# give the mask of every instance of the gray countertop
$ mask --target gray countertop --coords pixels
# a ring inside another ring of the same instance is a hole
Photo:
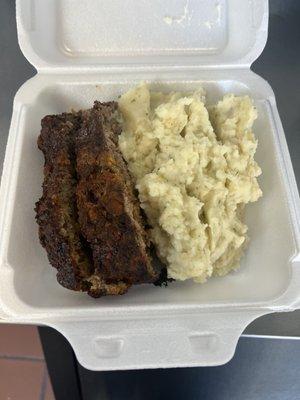
[[[280,114],[284,128],[298,185],[300,181],[300,134],[299,130],[300,124],[300,92],[299,88],[300,76],[300,0],[270,0],[270,11],[269,38],[264,52],[253,65],[253,70],[270,82],[275,93]],[[2,167],[11,116],[13,98],[18,88],[29,78],[35,74],[35,70],[27,61],[22,54],[18,46],[15,19],[15,2],[11,0],[2,0],[0,12],[0,118],[0,174],[2,171]],[[300,310],[290,313],[272,314],[259,318],[247,327],[245,333],[253,335],[294,336],[300,336]]]

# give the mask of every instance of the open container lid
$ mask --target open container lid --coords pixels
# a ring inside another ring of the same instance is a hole
[[[67,69],[68,72],[92,69],[145,67],[188,67],[217,68],[248,67],[261,53],[266,43],[268,22],[268,0],[97,0],[83,0],[79,1],[69,0],[17,0],[17,18],[19,42],[24,55],[38,70]]]

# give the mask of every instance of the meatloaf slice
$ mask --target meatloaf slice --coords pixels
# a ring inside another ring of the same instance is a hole
[[[125,293],[131,285],[156,281],[159,274],[152,266],[148,248],[148,240],[144,229],[139,206],[125,163],[117,147],[117,138],[121,128],[115,117],[117,103],[103,103],[95,102],[93,109],[76,113],[66,113],[59,115],[50,115],[43,118],[41,132],[37,142],[45,157],[43,191],[42,197],[36,204],[36,218],[39,225],[39,235],[41,243],[47,252],[50,263],[57,269],[57,279],[60,284],[72,290],[87,291],[90,296],[116,295]]]
[[[36,218],[39,225],[39,233],[40,241],[47,252],[50,263],[57,269],[57,279],[60,284],[70,289],[77,290],[87,290],[88,286],[84,281],[92,274],[92,265],[84,244],[81,239],[76,207],[76,177],[74,147],[75,136],[81,121],[80,114],[65,113],[61,115],[49,115],[43,118],[41,123],[42,127],[38,142],[38,146],[45,156],[44,172],[43,193],[41,198],[36,204]]]
[[[104,294],[99,284],[99,277],[107,283],[122,283],[128,286],[141,283],[148,283],[156,281],[159,273],[153,268],[148,250],[148,242],[140,213],[139,203],[134,193],[134,189],[124,161],[117,147],[117,141],[121,128],[116,118],[117,102],[103,103],[95,102],[94,107],[82,113],[82,123],[75,140],[76,156],[76,167],[78,180],[77,191],[77,207],[81,232],[91,249],[94,266],[94,273],[90,280],[93,284],[89,292],[95,296]]]
[[[77,184],[75,164],[74,141],[81,122],[81,113],[73,114],[66,114],[46,116],[42,121],[42,129],[38,141],[38,147],[43,151],[45,159],[44,172],[43,195],[36,205],[36,218],[39,225],[39,232],[40,242],[46,250],[51,265],[57,269],[57,280],[63,286],[69,289],[80,291],[89,291],[92,285],[90,280],[93,275],[94,269],[90,249],[81,234],[78,219],[76,200],[76,188]],[[124,294],[129,286],[122,283],[113,283],[107,284],[97,276],[91,279],[96,280],[102,294]]]

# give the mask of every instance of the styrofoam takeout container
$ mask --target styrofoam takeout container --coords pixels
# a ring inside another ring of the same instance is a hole
[[[98,370],[216,365],[227,362],[233,355],[240,334],[251,321],[265,313],[294,310],[300,306],[300,237],[299,198],[289,155],[273,92],[267,82],[249,70],[250,65],[261,53],[266,43],[268,23],[268,0],[145,0],[83,0],[76,2],[72,0],[17,0],[17,19],[19,43],[24,54],[39,72],[21,87],[15,97],[0,194],[0,314],[7,321],[45,324],[56,328],[70,341],[81,364],[88,368]],[[248,207],[246,216],[251,241],[239,271],[222,278],[214,278],[202,286],[191,282],[175,283],[163,288],[146,285],[132,288],[125,296],[93,299],[84,294],[69,291],[57,285],[54,269],[49,266],[46,254],[39,243],[33,207],[40,195],[43,176],[43,157],[35,144],[43,115],[91,106],[95,99],[103,101],[113,99],[142,80],[149,81],[154,89],[191,91],[201,85],[207,89],[208,102],[215,101],[225,93],[248,94],[253,97],[260,115],[254,127],[259,143],[256,159],[264,170],[260,182],[265,197]]]

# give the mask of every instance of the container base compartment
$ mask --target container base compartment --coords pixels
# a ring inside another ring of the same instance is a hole
[[[22,86],[16,97],[13,124],[17,124],[8,144],[6,165],[13,159],[9,174],[4,176],[4,185],[10,185],[7,195],[5,218],[6,227],[2,252],[3,274],[1,282],[1,299],[5,312],[16,316],[27,315],[41,318],[49,316],[70,316],[105,315],[111,312],[119,314],[128,311],[150,312],[158,309],[165,310],[219,307],[256,306],[268,303],[281,296],[289,286],[291,275],[291,263],[296,251],[280,152],[278,135],[272,115],[272,91],[266,82],[251,72],[240,72],[238,80],[232,72],[201,72],[191,71],[187,73],[179,72],[171,80],[166,73],[155,73],[152,77],[128,74],[126,78],[108,78],[103,76],[89,75],[48,76],[40,74]],[[197,284],[190,281],[170,283],[168,287],[156,287],[152,285],[135,286],[124,296],[91,299],[84,294],[65,290],[56,282],[55,271],[49,264],[46,254],[39,242],[37,225],[35,221],[34,203],[40,197],[43,177],[43,157],[37,146],[36,142],[40,129],[40,120],[44,115],[90,107],[94,100],[106,101],[114,99],[142,80],[151,82],[151,89],[166,91],[190,91],[202,86],[206,89],[208,104],[221,98],[225,93],[248,94],[253,98],[259,115],[253,129],[259,142],[256,158],[263,172],[259,180],[264,196],[256,203],[246,207],[246,222],[249,227],[250,242],[241,261],[240,269],[224,277],[213,278],[204,284]]]

